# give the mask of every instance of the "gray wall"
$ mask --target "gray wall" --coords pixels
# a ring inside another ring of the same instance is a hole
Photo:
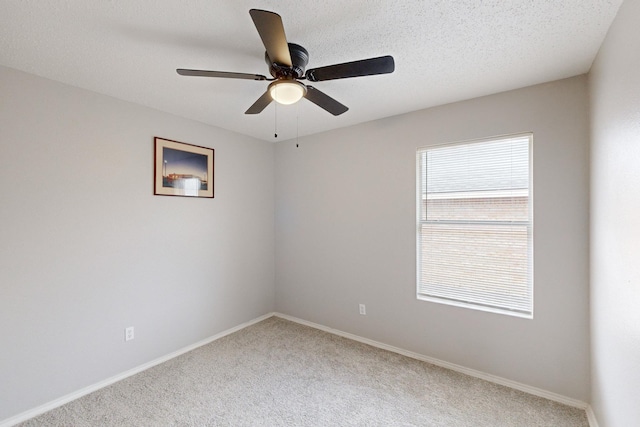
[[[274,310],[274,150],[271,144],[12,70],[0,68],[0,421],[179,349]],[[153,196],[153,136],[215,148],[215,199]],[[124,343],[124,327],[135,326],[135,340]]]
[[[578,77],[407,114],[300,139],[298,149],[293,141],[276,144],[276,310],[330,327],[587,402],[589,398],[588,233],[589,139],[587,77]],[[525,131],[534,132],[534,183],[535,293],[534,320],[529,320],[416,300],[415,293],[415,151],[422,146]],[[367,316],[358,315],[358,303],[366,303]]]
[[[1,420],[117,374],[273,310],[584,401],[589,401],[588,231],[588,108],[587,79],[583,76],[421,111],[299,139],[274,145],[5,68],[0,68],[0,179],[2,183],[0,210],[0,337],[0,416]],[[535,317],[529,320],[419,301],[415,299],[415,149],[421,146],[525,131],[534,131]],[[152,196],[153,135],[216,148],[216,198],[212,200]],[[137,339],[124,343],[124,327],[134,325]],[[358,315],[358,303],[366,303],[368,316]]]
[[[599,52],[590,75],[592,134],[591,159],[591,319],[592,341],[592,405],[601,427],[621,427],[638,425],[640,418],[640,260],[640,107],[640,38],[638,30],[640,19],[640,0],[625,0]]]

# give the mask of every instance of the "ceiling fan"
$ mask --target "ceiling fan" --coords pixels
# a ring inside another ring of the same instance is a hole
[[[282,104],[293,104],[303,97],[336,116],[349,110],[346,106],[312,86],[303,84],[300,80],[314,82],[362,76],[392,73],[395,67],[393,56],[384,56],[316,68],[304,71],[309,59],[308,51],[302,46],[287,42],[281,17],[276,13],[263,10],[251,9],[250,14],[266,49],[265,58],[272,78],[257,74],[202,70],[176,69],[177,73],[184,76],[193,76],[227,78],[271,81],[266,91],[244,114],[259,114],[274,100]]]

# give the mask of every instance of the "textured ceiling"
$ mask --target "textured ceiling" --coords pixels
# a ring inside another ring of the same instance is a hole
[[[275,128],[283,140],[434,106],[587,73],[622,0],[379,0],[355,1],[333,0],[300,1],[126,0],[1,0],[0,5],[0,64],[272,142]],[[313,84],[351,109],[337,118],[304,99],[291,107],[272,104],[257,116],[244,115],[244,111],[265,91],[268,82],[179,76],[175,68],[205,69],[268,75],[263,46],[248,12],[252,7],[280,13],[288,41],[304,46],[310,53],[309,68],[390,54],[395,58],[396,69],[393,74],[320,82]]]

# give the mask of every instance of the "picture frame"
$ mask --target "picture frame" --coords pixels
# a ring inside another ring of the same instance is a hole
[[[214,159],[215,149],[203,147],[154,136],[154,195],[161,195],[206,198],[214,198]]]

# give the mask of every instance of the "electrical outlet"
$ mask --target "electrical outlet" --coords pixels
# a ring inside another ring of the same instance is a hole
[[[134,339],[134,327],[127,327],[125,330],[125,341],[129,341]]]
[[[366,315],[366,309],[365,304],[359,304],[359,314],[362,315]]]

